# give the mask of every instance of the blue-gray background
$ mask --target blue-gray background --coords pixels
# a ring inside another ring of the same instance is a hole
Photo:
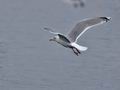
[[[71,6],[63,3],[62,0],[0,0],[0,90],[120,90],[120,0],[86,0],[86,6],[83,8],[74,8]],[[108,16],[113,17],[111,21],[102,25],[93,28],[86,32],[79,40],[79,44],[83,45],[88,47],[88,50],[77,57],[72,51],[61,46],[55,43],[49,42],[48,39],[53,36],[49,33],[42,30],[41,28],[45,27],[45,26],[54,28],[57,31],[65,34],[66,33],[73,28],[76,23],[82,19],[95,17],[97,16]]]

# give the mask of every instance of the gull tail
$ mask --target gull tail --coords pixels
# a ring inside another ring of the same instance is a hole
[[[79,44],[79,48],[77,48],[81,51],[86,51],[88,48],[89,47],[81,46]]]
[[[85,51],[89,48],[88,47],[82,46],[75,43],[71,43],[71,45],[81,51]]]

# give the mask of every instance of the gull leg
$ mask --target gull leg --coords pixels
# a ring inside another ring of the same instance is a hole
[[[77,53],[81,54],[81,53],[77,48],[73,47],[74,51],[77,51]]]
[[[73,51],[78,57],[79,54],[75,51],[73,49]]]
[[[72,48],[73,52],[78,56],[80,53],[80,51],[78,49],[74,48]]]
[[[81,52],[76,48],[75,48],[78,53],[81,54]]]

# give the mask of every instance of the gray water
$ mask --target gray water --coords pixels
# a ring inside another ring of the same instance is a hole
[[[120,0],[86,0],[86,4],[84,8],[75,8],[69,5],[63,3],[62,0],[0,0],[0,90],[120,90],[120,30]],[[41,28],[45,27],[49,27],[53,28],[57,31],[65,34],[66,33],[73,28],[76,23],[82,19],[95,17],[98,16],[108,16],[113,17],[111,21],[102,25],[92,28],[85,33],[79,40],[78,43],[81,45],[87,46],[88,50],[77,57],[72,51],[61,46],[57,44],[47,41],[53,36],[49,33],[42,30]]]

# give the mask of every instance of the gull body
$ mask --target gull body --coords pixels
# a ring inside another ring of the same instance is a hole
[[[54,37],[50,39],[50,41],[54,41],[58,43],[67,48],[68,48],[72,49],[74,53],[78,56],[81,52],[82,51],[86,51],[88,48],[77,44],[77,39],[87,30],[92,27],[97,25],[102,24],[109,21],[111,18],[109,17],[94,17],[96,18],[88,19],[84,20],[76,24],[76,26],[66,35],[62,35],[64,34],[54,32],[52,29],[48,28],[43,28],[46,30],[50,32],[51,33],[56,34],[56,36],[54,36]]]
[[[81,52],[79,51],[86,51],[87,49],[87,47],[81,46],[74,42],[70,42],[69,39],[67,39],[64,35],[60,34],[59,34],[55,36],[48,41],[54,41],[67,48],[68,48],[72,49],[74,53],[78,56]]]

